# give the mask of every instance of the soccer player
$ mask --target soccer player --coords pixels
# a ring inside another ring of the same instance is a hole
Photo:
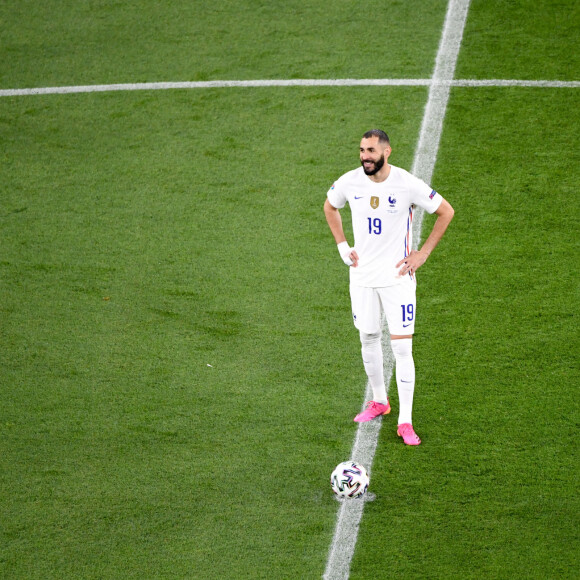
[[[422,266],[441,239],[454,215],[453,207],[438,193],[424,182],[406,171],[387,162],[392,150],[388,136],[384,131],[375,129],[364,134],[360,144],[360,159],[362,167],[348,172],[340,177],[328,192],[324,207],[325,216],[338,248],[341,258],[350,269],[350,292],[354,325],[360,333],[362,360],[374,396],[365,409],[353,419],[357,422],[366,422],[391,411],[384,380],[381,341],[381,315],[385,312],[396,369],[396,379],[400,404],[397,433],[407,445],[419,445],[421,441],[413,429],[412,410],[415,381],[415,369],[412,351],[412,340],[416,315],[416,271]],[[419,250],[412,250],[412,221],[415,205],[438,216],[428,238]],[[344,233],[340,211],[348,201],[351,211],[355,247],[350,247]]]

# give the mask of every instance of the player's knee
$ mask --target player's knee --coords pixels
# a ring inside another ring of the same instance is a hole
[[[366,333],[360,330],[360,337],[361,343],[363,347],[369,347],[380,343],[381,339],[381,332],[375,333]]]
[[[412,338],[407,338],[405,339],[399,339],[391,340],[391,347],[394,355],[396,359],[400,358],[411,357],[412,355]]]

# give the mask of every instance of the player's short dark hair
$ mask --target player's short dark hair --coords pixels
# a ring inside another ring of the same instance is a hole
[[[390,140],[387,134],[383,131],[379,129],[374,129],[367,131],[363,136],[363,138],[368,139],[373,137],[377,137],[380,143],[381,142],[386,143],[390,145]]]

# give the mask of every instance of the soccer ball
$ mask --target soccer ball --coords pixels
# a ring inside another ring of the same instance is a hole
[[[340,498],[358,498],[363,496],[367,489],[369,484],[369,477],[364,466],[353,461],[347,461],[339,464],[334,470],[331,475],[330,481],[333,492]]]

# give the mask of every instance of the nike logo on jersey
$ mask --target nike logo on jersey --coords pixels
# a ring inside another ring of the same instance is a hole
[[[355,201],[356,200],[361,199],[365,196],[354,196]]]

